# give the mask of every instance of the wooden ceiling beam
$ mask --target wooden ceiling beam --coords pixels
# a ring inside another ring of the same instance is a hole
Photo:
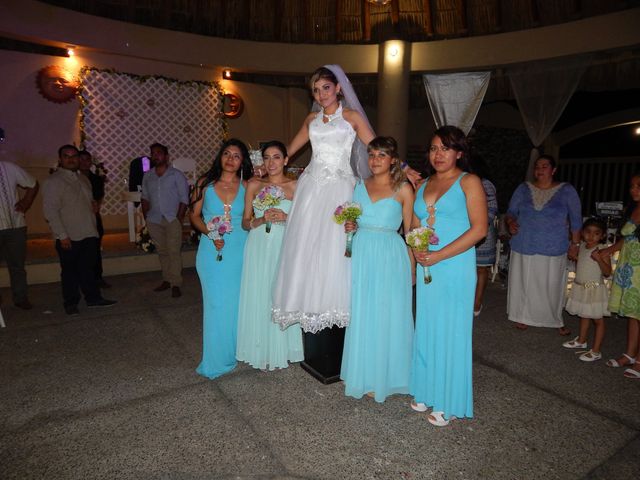
[[[336,0],[335,11],[335,23],[336,30],[335,32],[336,40],[339,44],[343,40],[342,31],[342,4],[343,0]]]
[[[460,13],[462,31],[458,33],[468,34],[468,23],[467,0],[458,0],[457,3],[458,10]]]
[[[496,3],[494,32],[500,32],[503,30],[502,25],[502,1],[500,0],[496,0]]]
[[[433,22],[431,11],[431,4],[430,0],[423,0],[423,28],[425,32],[428,37],[432,37],[434,35]]]
[[[362,0],[362,13],[363,37],[363,41],[367,42],[371,41],[371,31],[370,8],[370,3],[366,0]]]
[[[273,22],[273,33],[274,41],[278,42],[281,41],[282,35],[282,27],[284,8],[284,0],[275,0],[275,4]]]
[[[399,21],[399,0],[391,0],[391,5],[390,3],[391,11],[391,21],[393,26],[395,27],[398,25]]]

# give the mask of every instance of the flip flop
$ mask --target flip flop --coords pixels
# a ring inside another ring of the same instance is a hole
[[[627,378],[634,379],[640,379],[640,371],[636,370],[632,368],[629,368],[624,371],[623,375]]]
[[[437,411],[432,413],[426,418],[430,423],[435,426],[442,427],[449,425],[450,421],[456,419],[456,416],[451,416],[449,420],[444,419],[444,412]]]

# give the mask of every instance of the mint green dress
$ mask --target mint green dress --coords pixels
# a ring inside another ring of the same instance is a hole
[[[629,220],[622,228],[620,232],[624,239],[623,245],[620,253],[616,269],[613,278],[609,301],[609,310],[622,316],[640,319],[640,242],[635,233],[638,226]]]
[[[270,233],[266,233],[266,224],[251,230],[245,246],[240,295],[236,358],[249,364],[255,368],[273,370],[279,368],[286,368],[290,362],[298,362],[303,360],[302,334],[299,324],[294,324],[283,330],[271,320],[272,290],[278,266],[285,226],[281,224],[272,224]],[[291,206],[291,200],[283,200],[278,208],[288,213]],[[263,211],[254,208],[254,214],[258,218],[263,216]]]

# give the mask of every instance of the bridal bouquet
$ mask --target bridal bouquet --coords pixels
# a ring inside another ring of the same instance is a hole
[[[282,200],[286,198],[283,189],[276,185],[270,185],[263,188],[253,200],[253,206],[258,210],[264,211],[270,208],[279,206]],[[266,233],[269,233],[271,229],[271,222],[267,221],[266,224]]]
[[[217,240],[221,240],[224,234],[231,232],[233,228],[231,224],[231,220],[229,215],[224,215],[213,217],[206,225],[208,230],[207,237],[213,241]],[[218,261],[222,261],[222,249],[218,251],[216,259]]]
[[[334,212],[334,220],[336,223],[341,225],[348,221],[352,222],[356,222],[359,217],[362,213],[362,209],[359,203],[353,202],[347,202],[338,206]],[[355,232],[347,232],[347,240],[345,252],[345,257],[351,257],[352,249],[352,240]]]
[[[439,240],[433,228],[427,226],[423,227],[419,227],[411,230],[406,236],[406,243],[412,248],[419,251],[428,251],[430,245],[438,245]],[[426,284],[430,283],[432,279],[428,266],[423,266],[424,282]]]

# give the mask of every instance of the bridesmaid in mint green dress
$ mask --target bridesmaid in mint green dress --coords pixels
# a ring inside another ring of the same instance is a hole
[[[250,181],[245,194],[245,206],[242,225],[246,230],[250,230],[244,253],[238,320],[238,332],[236,358],[249,364],[255,368],[271,370],[288,367],[289,363],[303,361],[302,333],[299,324],[292,325],[284,330],[271,321],[272,289],[279,260],[287,215],[290,209],[297,182],[285,176],[283,170],[288,160],[286,148],[280,141],[271,141],[262,146],[262,151],[267,178]],[[278,187],[284,196],[279,205],[264,209],[254,205],[254,200],[263,189],[271,186]]]
[[[413,339],[412,290],[410,253],[398,230],[401,225],[408,231],[412,223],[414,195],[401,170],[396,141],[390,137],[377,137],[368,144],[369,166],[373,176],[356,185],[352,200],[362,206],[362,214],[357,221],[357,231],[353,239],[352,254],[351,319],[346,331],[340,378],[345,382],[345,394],[357,398],[367,394],[382,403],[391,394],[409,394],[409,386]],[[349,224],[345,228],[350,231],[356,224]]]
[[[414,250],[416,261],[430,269],[432,280],[428,284],[424,282],[423,267],[417,266],[416,285],[416,330],[410,391],[415,400],[410,407],[422,413],[432,406],[433,410],[427,418],[435,426],[446,426],[452,418],[473,418],[472,363],[472,340],[473,310],[476,282],[475,244],[486,236],[488,227],[486,198],[481,181],[476,175],[468,174],[467,149],[465,134],[457,127],[445,126],[437,130],[432,138],[429,152],[430,176],[417,192],[415,206],[416,226],[432,226],[440,241],[427,252]]]
[[[236,139],[231,139],[224,143],[210,170],[198,180],[192,196],[190,219],[194,227],[202,233],[196,257],[196,267],[201,283],[203,299],[203,347],[202,360],[195,372],[201,375],[213,379],[233,370],[236,365],[235,353],[237,330],[237,317],[243,254],[247,233],[242,229],[241,222],[244,209],[244,201],[246,181],[252,174],[248,151],[244,143]],[[233,230],[220,240],[213,241],[207,237],[208,230],[206,223],[216,216],[226,215],[230,215]],[[217,250],[221,250],[222,260],[217,260]]]

